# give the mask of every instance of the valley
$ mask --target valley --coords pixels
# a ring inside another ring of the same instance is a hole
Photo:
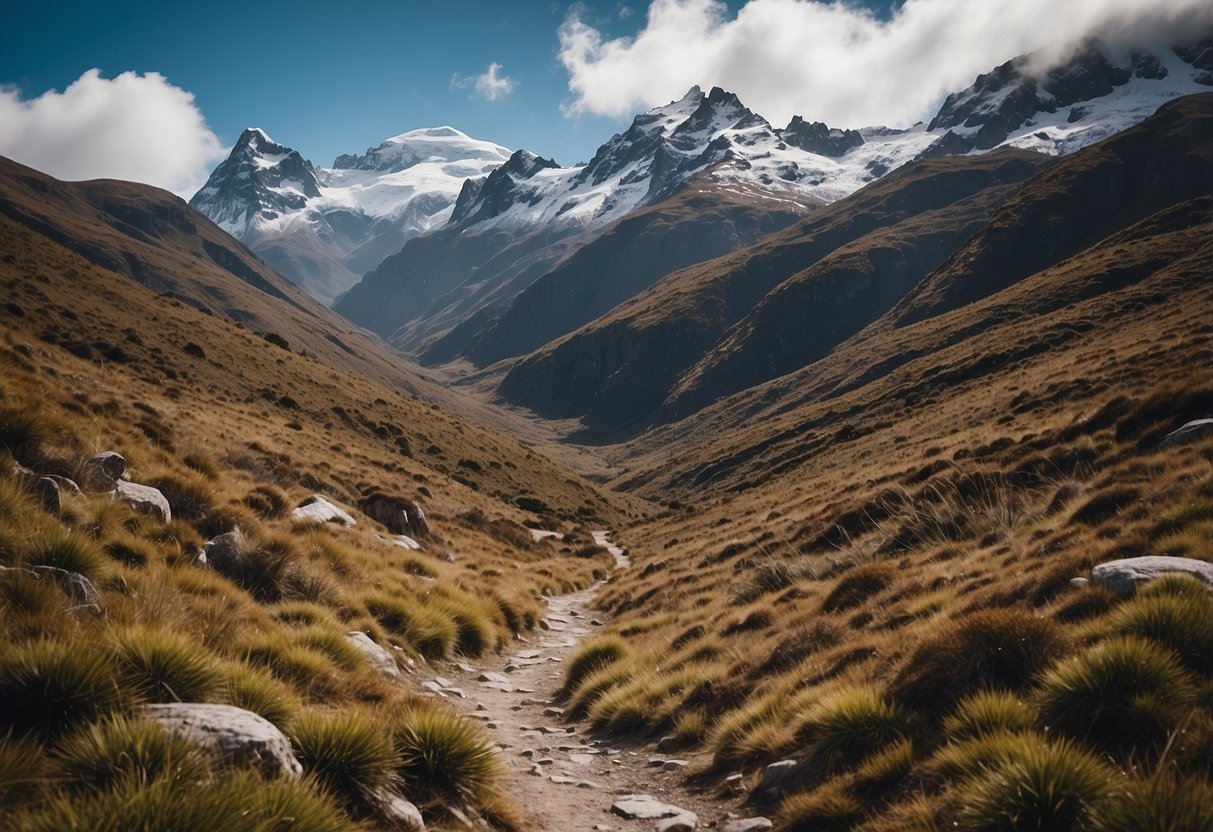
[[[0,719],[0,826],[24,832],[107,830],[269,832],[763,830],[1205,832],[1213,827],[1213,85],[1213,36],[1176,46],[1116,50],[1090,39],[1058,66],[1021,55],[946,96],[932,120],[908,128],[832,127],[797,116],[781,129],[718,86],[640,113],[584,164],[569,167],[445,127],[411,130],[324,168],[250,127],[189,203],[158,188],[115,180],[68,182],[0,158]]]

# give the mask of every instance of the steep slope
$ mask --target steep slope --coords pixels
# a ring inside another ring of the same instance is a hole
[[[642,207],[654,205],[699,181],[736,203],[749,201],[753,214],[770,205],[780,214],[836,199],[923,151],[932,140],[922,131],[874,131],[870,138],[796,120],[782,131],[747,109],[734,95],[716,87],[706,95],[696,86],[683,98],[637,116],[628,130],[610,138],[584,167],[564,168],[523,150],[486,177],[466,182],[447,227],[406,244],[399,254],[384,261],[333,307],[409,352],[427,355],[427,361],[445,360],[472,343],[475,331],[496,318],[521,291],[557,264],[570,251],[593,240],[615,222]],[[736,239],[729,216],[721,214],[718,229],[722,240]],[[450,332],[454,342],[435,344]],[[822,154],[849,153],[847,160]],[[629,234],[614,238],[626,244]]]
[[[478,366],[486,366],[505,358],[523,355],[603,315],[673,271],[746,247],[802,217],[809,209],[793,201],[763,203],[761,193],[742,190],[733,183],[720,183],[709,174],[695,178],[677,195],[617,221],[525,289],[499,318],[481,329],[466,354]],[[437,357],[428,352],[421,359],[432,362]]]
[[[1015,185],[1048,161],[1046,157],[1015,150],[981,156],[925,160],[908,166],[827,207],[756,246],[674,273],[602,318],[517,363],[503,379],[499,390],[506,399],[553,418],[581,417],[589,427],[612,432],[643,427],[680,378],[719,344],[730,327],[744,318],[771,291],[795,276],[810,287],[819,273],[801,273],[849,244],[867,266],[853,266],[829,288],[833,296],[808,323],[835,328],[804,331],[802,313],[790,312],[791,333],[771,333],[789,342],[784,354],[770,359],[784,362],[800,351],[822,350],[879,316],[926,271],[963,242],[975,216],[979,220],[1001,201]],[[868,292],[842,288],[884,260],[901,259],[902,271]],[[841,255],[823,267],[827,276],[845,258]],[[801,299],[791,290],[784,298],[795,305]],[[742,377],[728,382],[749,386]]]
[[[1207,186],[1202,191],[1142,192],[1132,201],[1111,209],[1098,227],[1086,227],[1082,245],[1063,251],[1041,268],[979,298],[913,321],[905,320],[900,306],[808,366],[724,399],[681,422],[653,430],[618,452],[638,465],[623,486],[670,495],[710,486],[740,491],[807,464],[846,466],[851,442],[862,440],[872,453],[899,456],[896,438],[925,430],[932,441],[948,446],[953,426],[1005,425],[1002,435],[1026,432],[1035,414],[1051,413],[1063,422],[1089,410],[1088,397],[1110,387],[1126,394],[1170,381],[1181,385],[1203,361],[1213,303],[1205,277],[1213,250],[1213,207]],[[1010,233],[1006,219],[1047,191],[1052,195],[1044,219],[1066,226],[1070,218],[1093,208],[1087,188],[1068,195],[1055,186],[1099,168],[1104,184],[1095,193],[1110,193],[1161,163],[1149,153],[1129,154],[1130,148],[1170,146],[1169,159],[1197,182],[1206,182],[1213,167],[1208,130],[1213,121],[1213,93],[1174,101],[1138,127],[1061,161],[1034,176],[961,251],[979,254],[984,262],[1015,261],[1025,237]],[[969,256],[959,253],[905,298],[909,309],[917,296],[932,297],[935,279]],[[1129,161],[1123,166],[1101,164],[1110,157]]]
[[[296,151],[274,141],[258,128],[246,129],[225,161],[219,165],[189,204],[253,249],[280,272],[327,304],[390,254],[397,252],[408,238],[446,223],[465,179],[484,175],[508,159],[510,151],[492,143],[475,140],[449,126],[411,131],[389,139],[361,155],[341,155],[329,169],[315,167]]]
[[[148,186],[108,180],[67,184],[8,160],[0,159],[0,213],[106,270],[129,277],[156,292],[169,293],[185,303],[224,318],[260,335],[273,335],[284,340],[293,351],[309,353],[328,365],[353,370],[380,380],[415,387],[419,378],[403,371],[401,363],[379,345],[278,274],[205,217],[191,210],[180,198]]]
[[[575,249],[596,239],[604,229],[637,209],[653,205],[709,175],[717,189],[769,192],[753,208],[782,199],[805,205],[833,202],[916,158],[1015,147],[1056,155],[1073,152],[1143,119],[1165,101],[1203,89],[1201,47],[1120,55],[1092,40],[1060,66],[1050,67],[1047,56],[1025,55],[977,79],[973,87],[950,96],[931,123],[902,130],[875,128],[843,131],[796,117],[784,128],[776,128],[725,90],[691,90],[685,97],[636,117],[629,129],[605,142],[587,165],[568,169],[523,150],[487,177],[467,181],[447,228],[381,265],[339,307],[341,312],[433,365],[464,355],[480,367],[538,345],[529,331],[546,305],[530,292],[517,313],[508,311],[516,296]],[[648,282],[614,269],[595,269],[590,283],[642,289]],[[567,270],[564,277],[537,287],[589,297],[593,288],[574,289]],[[630,237],[622,235],[598,245],[597,256],[628,262],[628,254],[611,249]],[[554,338],[559,328],[544,325],[544,334]]]

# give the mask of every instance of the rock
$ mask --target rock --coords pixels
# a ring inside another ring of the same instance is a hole
[[[10,573],[22,573],[30,576],[39,581],[53,581],[75,605],[76,610],[90,608],[94,612],[100,612],[99,602],[101,597],[90,580],[80,573],[46,565],[29,565],[20,567],[8,567],[0,566],[0,577]]]
[[[490,682],[502,684],[510,684],[508,678],[501,673],[490,671],[485,671],[480,673],[476,680],[479,682]]]
[[[771,829],[773,825],[772,821],[764,817],[756,817],[752,818],[734,820],[727,823],[723,826],[721,832],[764,832]]]
[[[686,768],[689,764],[687,760],[677,759],[672,760],[666,760],[661,766],[664,771],[677,771]]]
[[[681,744],[678,737],[672,735],[668,735],[660,738],[656,745],[656,750],[660,753],[667,753],[676,749]]]
[[[119,480],[116,485],[113,492],[115,499],[126,503],[141,513],[156,517],[166,524],[171,522],[172,516],[170,505],[162,493],[154,487],[138,484],[124,480]]]
[[[61,510],[61,498],[59,484],[51,477],[37,475],[33,472],[18,466],[16,473],[22,487],[38,498],[44,509],[48,512],[58,514]]]
[[[1160,442],[1160,447],[1198,441],[1213,435],[1213,418],[1206,418],[1187,422],[1177,429],[1167,434]]]
[[[321,523],[332,522],[347,527],[354,527],[357,523],[350,514],[331,502],[324,495],[316,494],[308,498],[292,511],[291,518],[296,521]]]
[[[697,826],[698,818],[696,814],[689,812],[683,812],[683,813],[667,819],[658,821],[655,825],[655,832],[693,832]]]
[[[1167,574],[1185,574],[1201,580],[1213,590],[1213,563],[1189,558],[1169,556],[1142,556],[1111,561],[1097,565],[1092,571],[1091,582],[1096,585],[1106,586],[1120,596],[1127,597],[1135,594],[1137,585]]]
[[[400,671],[391,654],[362,631],[348,631],[347,636],[348,640],[364,655],[375,669],[391,677],[400,677]]]
[[[140,709],[141,713],[161,725],[171,733],[183,736],[204,747],[218,752],[228,763],[251,766],[268,776],[285,775],[295,779],[302,775],[302,766],[296,758],[285,735],[271,723],[255,713],[229,705],[190,703],[147,704]]]
[[[454,555],[448,551],[444,550],[436,554],[437,559],[443,562],[451,564],[455,563],[456,559]]]
[[[1076,577],[1069,580],[1069,585],[1074,588],[1083,588],[1089,586],[1090,580],[1085,577]]]
[[[108,451],[94,455],[84,462],[80,470],[79,483],[85,490],[99,493],[113,491],[125,473],[127,465],[124,457],[115,452]]]
[[[663,803],[652,796],[647,794],[631,794],[619,797],[612,805],[610,811],[615,814],[626,819],[654,820],[663,818],[687,815],[692,815],[679,807]]]
[[[389,823],[390,828],[404,830],[408,832],[424,832],[425,824],[419,809],[412,803],[392,789],[383,788],[371,793],[369,800],[378,816]]]
[[[238,568],[244,556],[245,539],[240,529],[236,527],[230,532],[216,536],[204,544],[197,558],[198,563],[208,565],[222,573],[229,574]]]
[[[382,538],[392,544],[411,551],[420,551],[423,547],[414,539],[406,535],[394,535],[387,538]]]
[[[360,510],[369,517],[381,523],[393,534],[424,538],[429,536],[428,524],[423,511],[419,505],[412,501],[375,492],[371,492],[359,504]]]
[[[783,791],[785,786],[795,777],[799,764],[796,760],[789,759],[770,764],[765,768],[757,790],[759,793],[777,795]]]

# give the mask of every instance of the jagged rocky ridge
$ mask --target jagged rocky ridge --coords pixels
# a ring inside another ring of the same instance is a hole
[[[575,251],[594,242],[595,261],[635,262],[643,247],[652,252],[649,234],[619,233],[621,219],[691,189],[713,189],[778,213],[792,207],[804,213],[835,201],[914,159],[1012,146],[1062,156],[1141,121],[1166,100],[1201,90],[1208,46],[1119,56],[1092,40],[1063,66],[1039,73],[1040,56],[1022,56],[977,79],[969,89],[950,96],[932,122],[905,129],[840,130],[796,117],[783,129],[775,128],[726,91],[692,89],[685,97],[636,117],[629,129],[605,142],[587,165],[566,169],[526,151],[517,151],[507,164],[465,184],[447,227],[410,242],[400,254],[385,261],[345,298],[337,310],[433,365],[464,356],[480,367],[521,355],[584,324],[604,312],[602,301],[569,305],[570,297],[591,295],[599,289],[575,286]],[[701,258],[657,258],[646,279],[634,280],[634,271],[593,269],[592,287],[627,286],[627,291],[607,293],[613,303],[622,302],[666,273],[722,253],[706,243]],[[705,241],[715,239],[701,215]]]

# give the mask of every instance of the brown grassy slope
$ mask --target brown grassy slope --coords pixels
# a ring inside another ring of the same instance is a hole
[[[70,250],[103,269],[130,277],[158,293],[170,293],[195,308],[210,310],[259,334],[275,333],[285,339],[296,352],[307,352],[329,365],[402,386],[418,384],[385,349],[266,266],[259,258],[177,197],[150,186],[110,180],[74,183],[63,182],[6,159],[0,159],[0,212],[14,222]]]
[[[876,182],[753,247],[674,273],[602,318],[527,357],[513,368],[500,385],[502,397],[553,418],[583,417],[587,425],[613,431],[643,427],[682,374],[716,346],[732,325],[744,317],[773,288],[833,251],[873,231],[897,224],[910,215],[943,207],[967,199],[981,190],[1023,180],[1042,160],[1035,155],[1009,151],[981,158],[932,160],[907,167]]]
[[[1205,195],[1158,208],[1057,263],[978,301],[900,328],[874,326],[809,367],[726,400],[677,426],[654,431],[630,447],[637,470],[620,485],[673,500],[670,512],[621,534],[635,565],[603,594],[624,656],[576,684],[571,699],[606,733],[674,736],[713,754],[711,777],[741,769],[753,786],[766,763],[791,758],[799,764],[782,800],[754,795],[781,829],[917,830],[1023,828],[1142,829],[1164,817],[1173,829],[1208,828],[1213,748],[1213,605],[1204,585],[1166,580],[1130,601],[1069,580],[1110,559],[1155,554],[1213,560],[1213,439],[1160,448],[1161,437],[1189,419],[1213,416],[1213,387],[1205,369],[1213,355],[1213,199]]]
[[[651,483],[653,495],[712,485],[735,490],[807,464],[854,465],[855,439],[874,452],[873,435],[883,443],[939,442],[959,430],[985,431],[990,423],[1029,426],[1035,417],[1068,421],[1098,405],[1086,399],[1113,388],[1127,393],[1171,380],[1181,382],[1191,371],[1191,355],[1203,348],[1202,325],[1209,312],[1207,293],[1209,200],[1196,198],[1165,209],[994,295],[929,320],[898,328],[889,325],[897,310],[808,367],[729,398],[678,425],[655,430],[626,449],[639,468],[626,487]],[[1084,197],[1077,193],[1064,209],[1067,214],[1084,211]],[[982,257],[999,259],[996,237],[976,235],[992,243]],[[1085,166],[1085,151],[1057,166]],[[973,411],[961,419],[947,413],[956,407]],[[1159,343],[1160,333],[1172,333],[1165,349]],[[898,453],[897,445],[883,444],[883,453]],[[1063,212],[1060,193],[1053,210]],[[1152,120],[1135,129],[1149,131]],[[1054,168],[1040,176],[1055,178]]]

